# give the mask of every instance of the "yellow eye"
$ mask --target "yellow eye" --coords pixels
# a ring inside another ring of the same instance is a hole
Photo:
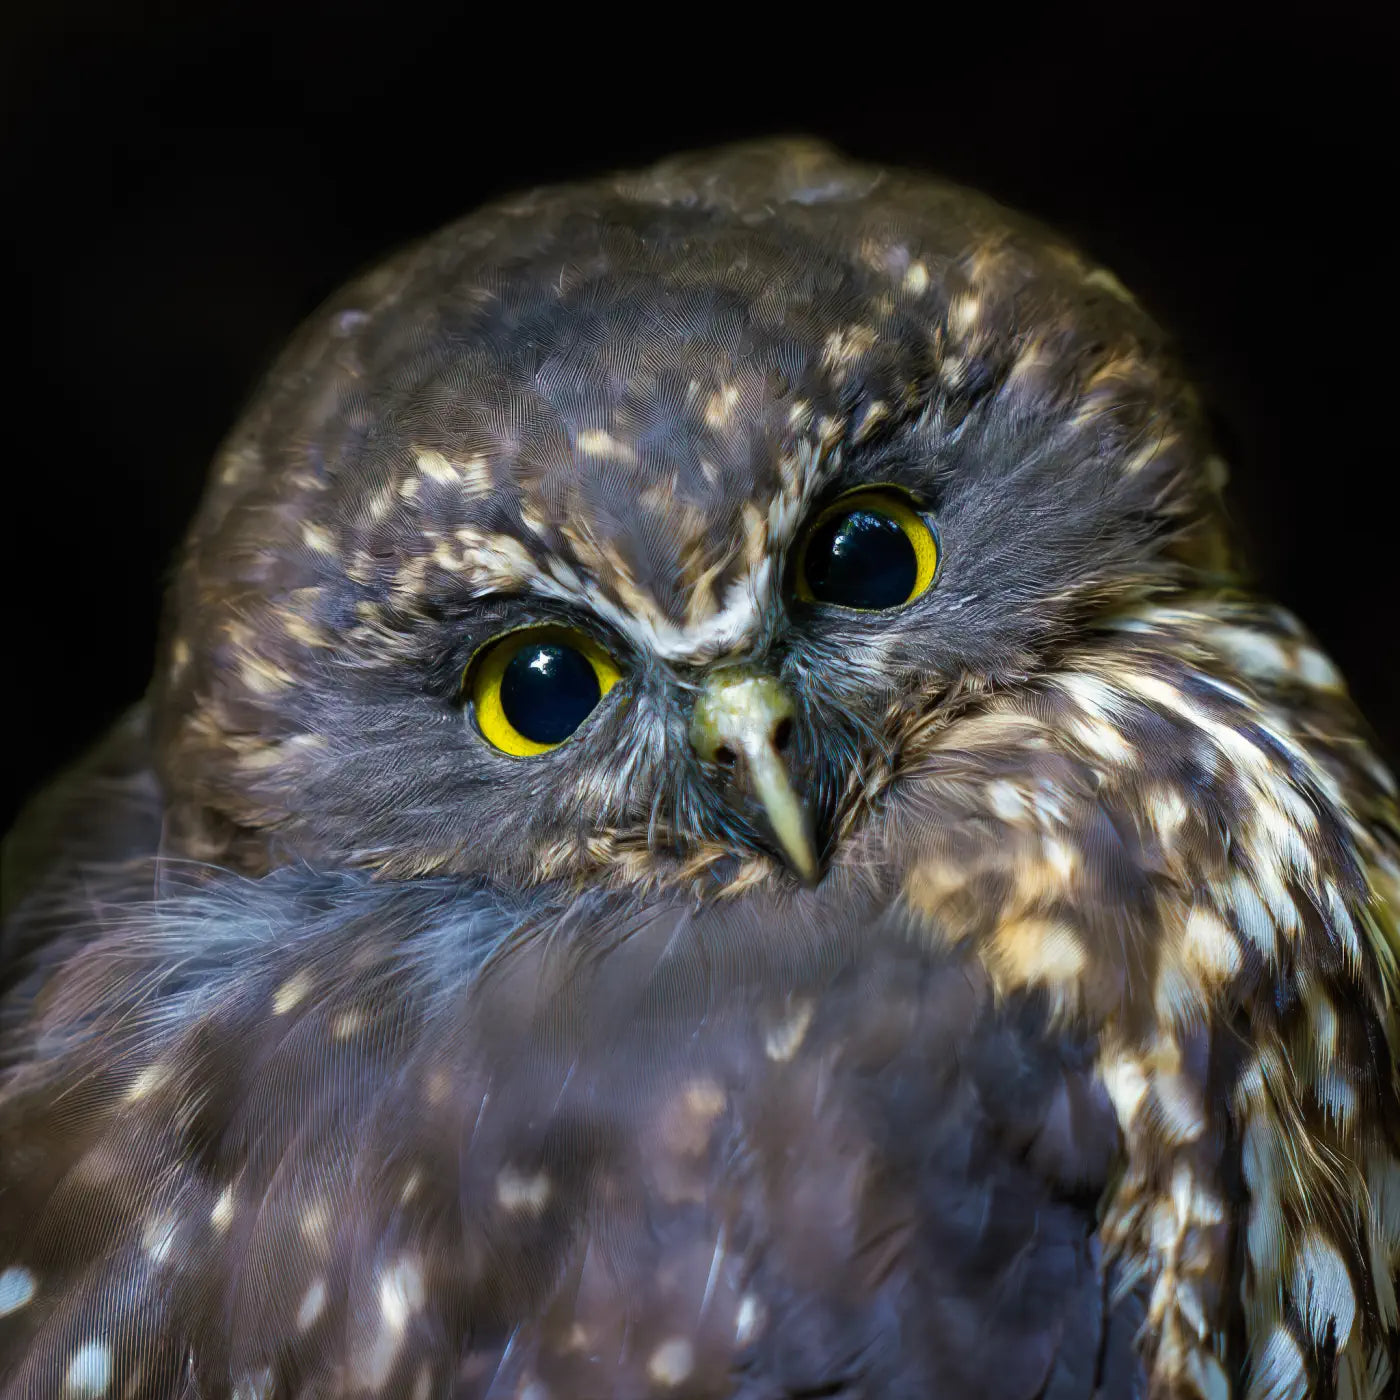
[[[620,679],[620,673],[610,656],[589,637],[573,629],[551,626],[526,628],[508,633],[480,647],[467,667],[466,680],[480,732],[494,747],[514,756],[533,756],[552,750],[568,739]]]
[[[818,515],[799,544],[795,583],[796,595],[805,601],[827,603],[862,611],[885,610],[906,604],[930,589],[938,570],[940,550],[935,527],[914,506],[906,495],[894,487],[861,488],[837,499]]]

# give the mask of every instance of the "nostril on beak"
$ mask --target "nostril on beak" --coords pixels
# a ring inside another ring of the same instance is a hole
[[[785,753],[791,747],[794,729],[792,699],[776,678],[748,668],[735,667],[718,670],[707,679],[692,711],[690,737],[693,751],[702,762],[712,763],[721,771],[723,788],[742,787],[744,792],[727,793],[730,798],[753,802],[760,808],[783,857],[804,882],[814,885],[821,876],[809,815],[801,796],[794,788]]]

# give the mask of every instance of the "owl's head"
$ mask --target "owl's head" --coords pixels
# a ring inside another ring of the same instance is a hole
[[[708,870],[727,880],[788,870],[811,881],[898,772],[910,734],[961,722],[994,689],[1025,685],[1133,601],[1181,588],[1222,562],[1211,463],[1192,395],[1166,359],[1158,332],[1114,279],[1042,230],[955,186],[856,165],[809,143],[767,143],[667,163],[647,172],[529,194],[475,213],[367,275],[318,313],[279,363],[221,453],[180,569],[156,688],[158,741],[176,845],[253,870],[297,858],[395,873],[485,873],[519,882],[584,875],[629,881]]]

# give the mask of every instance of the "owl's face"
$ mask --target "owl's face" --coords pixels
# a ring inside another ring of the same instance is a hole
[[[161,675],[162,751],[177,843],[255,869],[295,857],[364,865],[395,874],[447,871],[523,881],[606,873],[626,882],[706,869],[728,880],[781,870],[814,880],[899,768],[902,742],[914,727],[952,723],[989,688],[1027,681],[1125,601],[1178,587],[1217,558],[1212,485],[1192,400],[1164,363],[1156,331],[1109,277],[991,203],[939,183],[877,175],[810,146],[768,147],[665,165],[648,175],[530,196],[470,217],[369,275],[313,320],[224,448],[179,578]]]

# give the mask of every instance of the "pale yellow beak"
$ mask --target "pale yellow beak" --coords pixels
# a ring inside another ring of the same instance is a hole
[[[774,677],[743,667],[721,668],[707,680],[694,706],[690,734],[692,746],[701,759],[733,770],[735,783],[745,782],[763,812],[786,862],[805,883],[814,884],[820,873],[809,815],[793,786],[783,753],[795,710],[790,695]]]

